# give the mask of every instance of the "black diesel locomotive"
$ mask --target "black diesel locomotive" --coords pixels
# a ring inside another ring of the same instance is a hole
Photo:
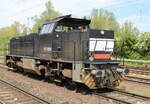
[[[114,39],[114,32],[109,30],[95,30],[89,28],[90,20],[74,18],[73,19],[70,15],[62,16],[49,21],[45,22],[41,28],[38,33],[17,37],[12,38],[9,45],[10,47],[10,51],[8,55],[6,55],[6,65],[13,68],[13,70],[18,70],[32,73],[37,74],[51,79],[58,79],[62,81],[67,80],[76,83],[81,83],[91,88],[99,88],[114,87],[118,86],[120,82],[123,78],[123,73],[127,73],[125,69],[119,69],[118,67],[119,61],[114,60],[110,59],[113,57],[114,53],[115,40]]]

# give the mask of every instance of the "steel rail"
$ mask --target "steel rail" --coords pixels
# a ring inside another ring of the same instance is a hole
[[[138,97],[142,99],[146,99],[150,100],[150,97],[137,94],[128,92],[126,91],[120,90],[122,89],[115,88],[111,88],[112,90],[122,93],[126,94],[130,96]]]
[[[20,88],[6,81],[2,80],[2,79],[0,79],[0,82],[7,84],[8,85],[15,89],[18,91],[30,97],[32,97],[34,99],[42,103],[46,103],[46,104],[52,104],[49,102],[39,97],[34,95],[34,94],[32,94],[32,93],[28,92],[23,89]],[[3,104],[3,102],[2,103]],[[1,103],[1,102],[0,103]]]
[[[137,77],[131,76],[127,76],[125,77],[136,79],[143,80],[150,81],[150,79],[148,79]]]
[[[110,99],[116,101],[120,103],[129,104],[134,104],[123,100],[122,100],[112,97],[106,96],[108,95],[97,93],[93,93],[96,95],[100,96],[104,98]]]
[[[115,92],[122,93],[124,95],[126,95],[130,97],[138,98],[143,100],[147,99],[145,100],[150,100],[150,97],[136,94],[125,91],[119,90],[121,89],[114,88],[110,88],[107,90],[117,91]],[[100,96],[104,98],[110,99],[121,103],[128,104],[132,104],[134,103],[130,102],[116,98],[115,97],[107,96],[106,94],[102,94],[99,92],[93,92],[91,93],[99,96]]]
[[[134,82],[144,84],[150,85],[150,83],[139,81],[127,79],[125,79],[125,81]]]
[[[150,85],[150,79],[140,78],[139,77],[126,76],[127,79],[125,79],[125,81],[136,82],[137,83],[147,84]],[[132,79],[135,79],[135,80],[132,80]],[[139,79],[140,81],[138,81]],[[149,81],[147,82],[147,81]],[[149,82],[149,83],[148,82]]]
[[[137,70],[141,71],[142,70],[143,71],[150,72],[150,70],[148,69],[146,69],[143,67],[144,68],[140,67],[139,68],[132,66],[134,67],[130,66],[132,67],[128,66],[125,65],[125,66],[120,65],[120,68],[128,68],[130,70]]]

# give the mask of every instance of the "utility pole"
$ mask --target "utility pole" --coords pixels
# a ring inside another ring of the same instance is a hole
[[[125,49],[124,46],[125,48],[126,38],[126,33],[124,29],[123,36],[123,67],[125,64]]]

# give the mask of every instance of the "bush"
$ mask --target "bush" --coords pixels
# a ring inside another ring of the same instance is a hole
[[[131,53],[129,57],[131,58],[129,59],[141,59],[142,57],[139,53],[135,52],[133,53]]]

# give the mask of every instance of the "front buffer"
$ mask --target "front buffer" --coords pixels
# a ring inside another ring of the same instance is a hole
[[[94,67],[92,68],[83,68],[82,71],[82,83],[83,83],[88,87],[91,89],[100,88],[112,88],[118,86],[119,86],[120,82],[124,80],[125,77],[123,76],[129,72],[128,69],[120,69],[112,65],[107,65],[108,64],[104,65],[100,65],[104,67],[106,67],[102,69]]]

